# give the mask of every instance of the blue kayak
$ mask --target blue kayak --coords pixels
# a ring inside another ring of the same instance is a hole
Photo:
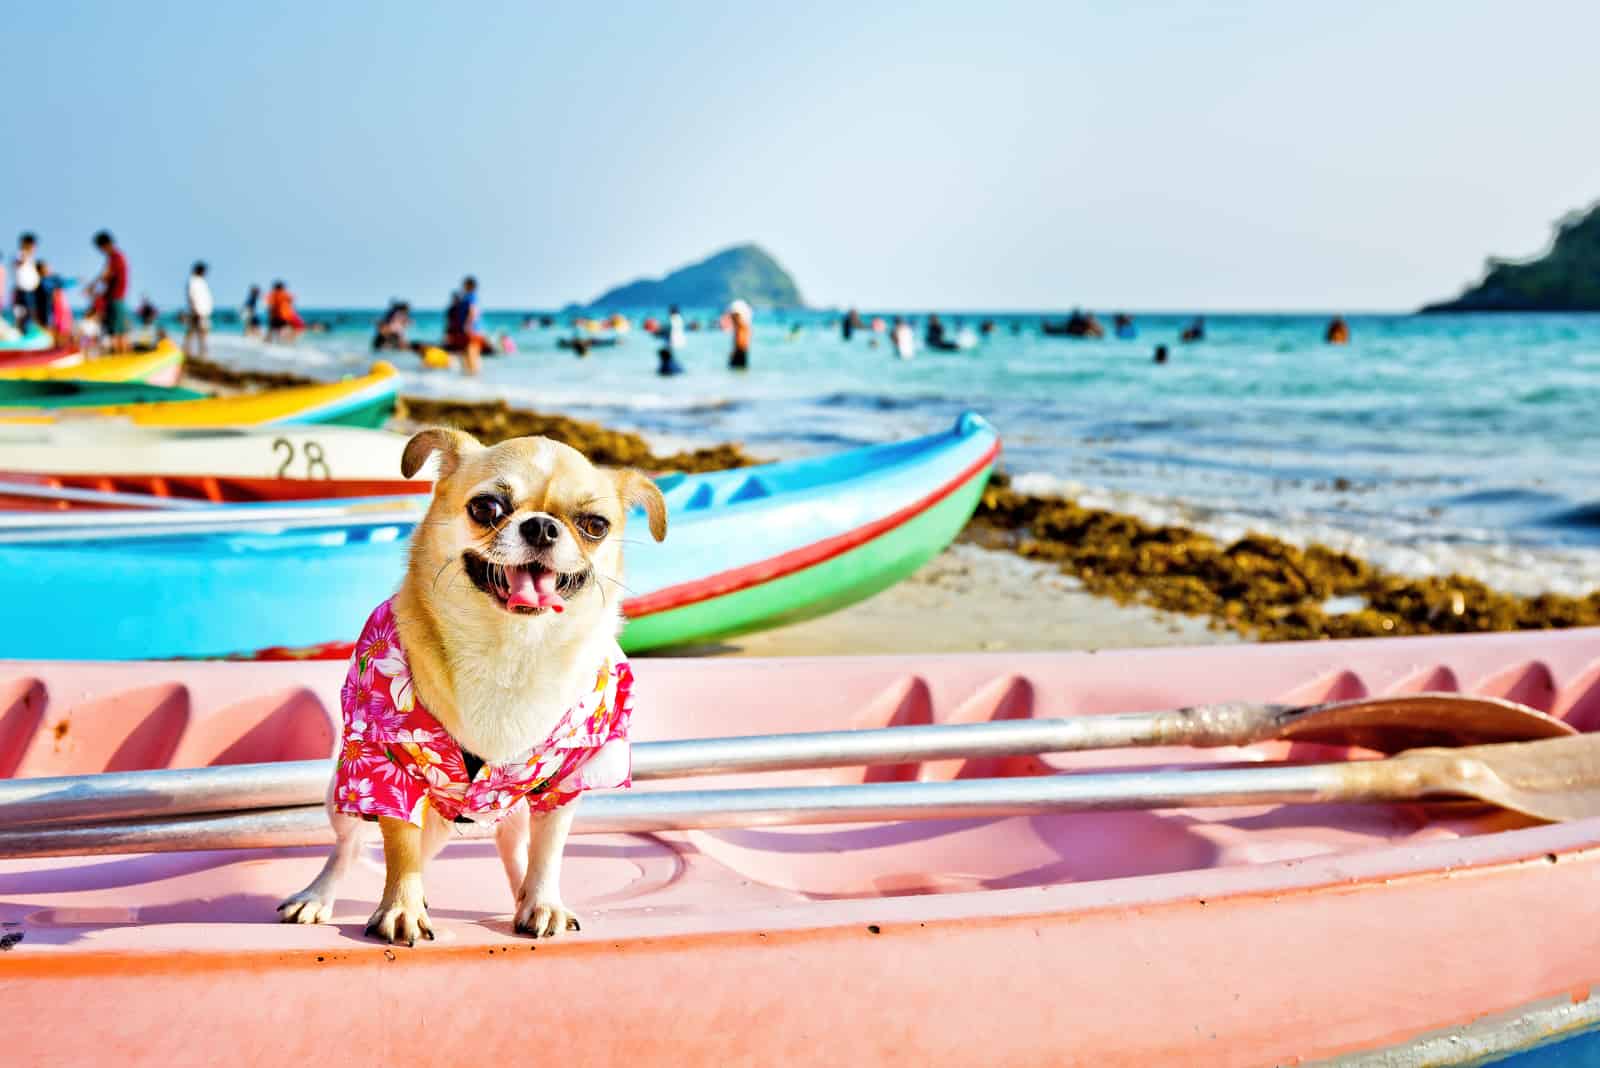
[[[905,577],[947,546],[971,516],[1000,449],[997,434],[983,418],[969,413],[944,433],[819,457],[701,475],[667,475],[658,480],[670,509],[667,541],[629,540],[623,647],[631,652],[702,642],[814,617],[872,595]],[[125,531],[111,518],[91,532],[39,518],[34,534],[0,531],[0,657],[37,659],[141,659],[183,657],[343,655],[373,607],[397,590],[414,517],[392,515],[354,523],[345,517],[279,530]],[[215,508],[227,521],[264,512],[259,504]]]

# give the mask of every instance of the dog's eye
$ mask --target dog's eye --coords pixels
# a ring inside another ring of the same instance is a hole
[[[485,527],[496,526],[508,513],[505,503],[498,498],[490,495],[483,495],[474,498],[467,504],[467,512],[474,522]]]
[[[587,514],[578,517],[575,522],[579,530],[587,537],[593,540],[599,540],[605,537],[609,530],[610,522],[600,515]]]

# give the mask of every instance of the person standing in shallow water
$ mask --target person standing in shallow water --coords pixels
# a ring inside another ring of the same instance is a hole
[[[261,296],[261,289],[259,285],[252,285],[249,289],[247,296],[241,309],[240,317],[244,335],[253,338],[260,334],[261,321],[258,311],[258,306]]]
[[[683,369],[676,357],[685,345],[685,329],[683,317],[677,304],[669,307],[667,321],[658,335],[664,343],[658,354],[659,358],[658,375],[669,376],[682,373]]]
[[[729,361],[729,368],[739,370],[747,370],[751,345],[753,312],[750,305],[742,300],[735,300],[729,307],[733,345]]]
[[[469,275],[463,281],[461,288],[453,297],[446,314],[445,349],[463,353],[463,373],[475,377],[481,370],[481,354],[489,342],[481,329],[478,286],[475,276]]]

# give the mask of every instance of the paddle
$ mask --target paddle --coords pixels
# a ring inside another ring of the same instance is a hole
[[[1600,735],[1588,734],[1516,743],[1413,751],[1383,759],[1326,764],[1122,773],[1090,773],[922,783],[893,782],[843,786],[605,793],[591,797],[576,811],[576,833],[646,833],[675,830],[1022,816],[1042,813],[1312,803],[1399,802],[1471,798],[1548,822],[1600,817]],[[0,857],[64,856],[324,845],[333,837],[320,805],[151,821],[0,830]],[[492,825],[468,823],[456,827],[464,838],[492,835]]]
[[[873,729],[647,742],[633,746],[633,778],[637,781],[709,775],[995,757],[1147,746],[1227,746],[1281,740],[1357,745],[1387,753],[1422,746],[1452,746],[1555,737],[1575,733],[1567,724],[1528,707],[1498,699],[1452,694],[1418,694],[1298,706],[1243,704],[1200,706],[1174,711],[1065,718],[1018,719],[971,724],[917,725]],[[299,761],[0,781],[0,828],[292,806],[320,801],[332,769],[330,761]]]

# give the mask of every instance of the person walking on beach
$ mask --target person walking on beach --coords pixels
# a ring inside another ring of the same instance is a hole
[[[733,338],[733,345],[729,361],[729,368],[737,370],[748,370],[750,346],[751,348],[753,310],[749,304],[740,298],[732,302],[728,310],[731,321],[731,330]]]
[[[188,280],[186,295],[187,308],[185,333],[182,347],[186,355],[204,358],[208,356],[207,340],[210,329],[214,305],[213,297],[206,279],[207,265],[202,261],[194,264]],[[195,342],[195,347],[191,352],[191,341]]]
[[[252,285],[241,308],[240,318],[244,336],[248,338],[254,338],[260,334],[261,321],[258,311],[258,306],[262,292],[258,285]]]
[[[19,238],[17,256],[13,263],[13,290],[11,304],[15,324],[19,331],[26,331],[30,321],[44,328],[48,317],[40,312],[38,298],[40,277],[36,259],[36,236],[31,232],[23,232]]]
[[[454,295],[447,311],[445,345],[446,350],[463,352],[464,358],[463,372],[469,376],[476,376],[481,370],[481,354],[487,343],[487,339],[480,329],[480,311],[477,292],[478,286],[475,276],[469,275],[463,279],[460,291]]]
[[[94,235],[93,244],[105,257],[104,267],[95,282],[102,305],[100,333],[107,351],[114,353],[128,352],[130,327],[126,303],[129,270],[126,258],[108,231],[103,230]]]

